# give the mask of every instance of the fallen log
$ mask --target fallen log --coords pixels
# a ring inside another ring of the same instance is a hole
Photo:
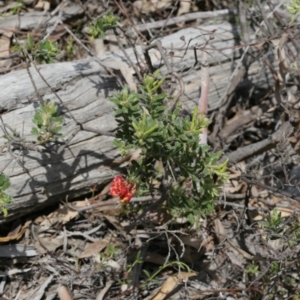
[[[7,193],[12,196],[14,202],[8,206],[8,217],[0,216],[0,223],[17,218],[40,208],[54,204],[68,196],[69,198],[86,194],[93,184],[103,185],[110,181],[119,170],[117,164],[119,153],[112,143],[114,138],[109,133],[116,129],[113,111],[113,104],[109,101],[110,97],[121,89],[120,81],[126,81],[127,75],[120,69],[120,60],[130,71],[131,65],[122,51],[106,53],[97,57],[70,62],[33,66],[28,69],[16,71],[0,76],[0,110],[4,123],[17,130],[24,140],[34,140],[31,133],[33,115],[41,100],[46,101],[54,101],[58,104],[60,113],[65,117],[62,133],[65,140],[75,135],[62,152],[11,147],[4,138],[0,137],[0,146],[6,145],[0,157],[0,170],[12,181]],[[236,31],[229,22],[220,24],[202,26],[195,28],[187,28],[160,39],[165,53],[170,59],[174,71],[181,74],[186,88],[181,98],[183,109],[190,112],[197,104],[201,91],[201,60],[196,64],[195,53],[210,39],[206,49],[210,58],[208,62],[211,82],[209,98],[209,110],[217,109],[222,96],[226,91],[234,63],[240,58],[239,50],[235,48]],[[254,88],[263,93],[273,86],[273,77],[256,62],[251,65],[247,78],[239,85],[245,93]],[[168,74],[167,68],[163,65],[159,51],[151,48],[150,55],[154,67],[159,67],[163,76]],[[139,62],[133,49],[126,49],[127,54],[135,65]],[[95,130],[85,130],[78,128],[78,123]],[[137,47],[138,56],[143,57],[142,47]]]
[[[78,18],[84,16],[84,11],[80,5],[75,4],[71,3],[71,5],[61,5],[61,16],[54,15],[49,12],[41,11],[31,11],[21,15],[17,14],[5,17],[0,17],[0,32],[8,30],[16,31],[20,32],[21,31],[25,32],[26,30],[31,31],[38,28],[44,27],[51,26],[58,22],[58,21],[67,22],[77,17]]]

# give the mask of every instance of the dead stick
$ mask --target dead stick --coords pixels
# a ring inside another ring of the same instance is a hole
[[[229,154],[224,156],[220,161],[221,162],[227,159],[232,163],[236,163],[252,157],[263,153],[274,148],[275,148],[278,143],[286,141],[289,136],[293,131],[291,124],[287,121],[270,137],[264,140],[238,149],[238,150],[234,151]]]
[[[198,118],[203,114],[207,115],[208,108],[208,104],[209,84],[209,65],[207,59],[207,53],[206,51],[202,51],[202,66],[201,87],[201,96],[199,100],[198,107]],[[202,129],[202,132],[199,136],[199,143],[202,144],[207,144],[208,132],[208,131],[207,127]]]

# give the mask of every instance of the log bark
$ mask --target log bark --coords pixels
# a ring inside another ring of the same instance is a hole
[[[67,140],[79,127],[69,114],[70,111],[78,122],[101,131],[113,131],[116,127],[113,111],[113,105],[108,99],[121,88],[118,79],[123,76],[119,66],[120,58],[130,69],[130,64],[121,51],[78,61],[36,66],[42,74],[42,78],[33,66],[26,70],[21,70],[0,76],[0,110],[4,123],[15,129],[27,140],[35,139],[30,133],[33,125],[32,120],[35,110],[40,105],[40,100],[54,100],[66,118],[62,133]],[[88,192],[88,188],[95,184],[102,185],[110,181],[119,169],[109,167],[119,156],[118,150],[112,145],[113,137],[80,130],[62,153],[16,149],[11,152],[7,151],[0,156],[0,170],[11,179],[11,186],[6,192],[13,197],[13,204],[8,206],[9,217],[0,216],[0,223],[16,218],[64,199],[67,194],[71,197],[82,195]],[[185,91],[181,99],[184,109],[189,112],[196,106],[201,92],[201,61],[195,64],[194,48],[203,46],[211,36],[215,37],[207,44],[210,76],[209,110],[217,109],[223,94],[225,93],[234,64],[240,57],[240,52],[235,47],[236,30],[228,23],[202,26],[196,28],[187,28],[165,37],[161,41],[167,55],[173,52],[172,58],[169,57],[175,72],[181,73],[185,86]],[[252,65],[247,78],[239,85],[245,94],[252,89],[263,92],[273,86],[272,75],[257,62]],[[166,67],[161,65],[160,53],[153,48],[150,52],[153,65],[160,68],[162,75],[168,74]],[[127,53],[133,62],[138,63],[133,49],[126,49]],[[138,54],[143,57],[141,46],[137,48]],[[8,142],[1,137],[0,146]],[[58,100],[55,93],[63,100],[63,106]]]
[[[9,29],[11,30],[26,31],[26,30],[31,31],[35,29],[43,27],[43,28],[52,26],[59,21],[68,22],[76,17],[78,18],[84,16],[84,11],[81,6],[71,2],[71,5],[64,5],[61,9],[61,16],[52,15],[51,13],[43,11],[33,11],[25,13],[20,16],[19,14],[13,15],[6,17],[0,17],[0,33]]]

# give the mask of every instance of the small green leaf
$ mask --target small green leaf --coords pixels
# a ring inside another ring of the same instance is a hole
[[[38,136],[39,134],[39,132],[37,128],[33,127],[31,131],[32,134]]]
[[[192,225],[196,224],[195,223],[195,218],[193,214],[189,214],[187,218],[188,220],[191,224]]]
[[[10,181],[9,180],[5,180],[2,185],[1,189],[4,190],[8,189],[10,186]]]
[[[6,207],[2,205],[1,208],[4,216],[7,216],[8,214],[7,208]]]
[[[151,277],[150,273],[146,270],[144,269],[143,271],[148,279],[149,278]]]
[[[5,217],[7,214],[7,210],[6,205],[11,202],[11,198],[7,193],[6,195],[5,190],[9,188],[10,184],[10,180],[2,173],[0,176],[0,203],[2,211]]]

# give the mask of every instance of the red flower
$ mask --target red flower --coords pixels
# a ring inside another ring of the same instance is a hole
[[[120,197],[120,202],[123,203],[129,202],[134,194],[136,193],[136,189],[134,185],[130,182],[126,180],[121,176],[116,176],[113,180],[110,188],[110,192],[111,196],[116,197],[116,196]]]

